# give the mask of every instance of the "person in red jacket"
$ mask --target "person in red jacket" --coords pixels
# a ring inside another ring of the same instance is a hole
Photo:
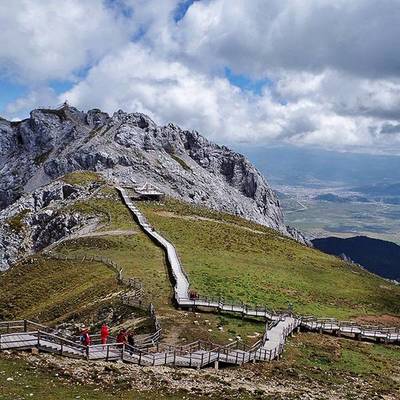
[[[101,343],[103,346],[107,344],[108,336],[109,338],[110,332],[109,327],[104,323],[101,328],[100,336],[101,338]]]
[[[82,331],[80,340],[82,344],[82,345],[87,346],[91,345],[91,339],[90,337],[88,328],[84,328]]]

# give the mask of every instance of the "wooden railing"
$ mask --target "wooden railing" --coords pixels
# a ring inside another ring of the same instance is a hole
[[[155,332],[142,338],[133,346],[126,344],[111,342],[105,345],[99,344],[84,346],[53,333],[47,327],[25,320],[0,322],[0,348],[23,348],[36,347],[44,351],[57,352],[63,355],[73,357],[83,357],[94,360],[120,360],[141,365],[174,365],[200,368],[215,362],[221,362],[231,364],[241,364],[252,361],[271,361],[279,357],[283,351],[285,341],[295,328],[300,326],[308,330],[333,331],[355,334],[357,338],[369,339],[374,338],[400,343],[400,330],[396,328],[385,328],[373,326],[361,326],[353,322],[307,317],[296,316],[287,311],[276,312],[265,307],[247,305],[243,303],[227,302],[223,299],[201,298],[191,298],[179,295],[183,291],[175,286],[175,298],[180,307],[209,307],[221,311],[235,312],[250,316],[263,317],[268,319],[263,337],[250,347],[239,340],[223,346],[200,340],[183,346],[159,345],[161,329],[153,304],[148,305],[148,313],[154,324]],[[145,224],[144,230],[159,242],[166,252],[174,278],[180,277],[188,282],[187,276],[181,265],[174,247],[167,241],[150,229],[145,218],[136,208],[131,210],[140,224]],[[131,288],[131,295],[136,296],[143,288],[140,281],[130,278],[125,279],[122,275],[122,269],[111,260],[101,257],[84,257],[80,260],[101,261],[117,272],[119,281]],[[172,258],[179,263],[179,275],[172,264]],[[169,246],[174,249],[173,258],[169,253]],[[274,335],[274,340],[270,342],[269,334]],[[125,202],[126,198],[122,190],[120,190]],[[69,257],[62,255],[62,259]]]

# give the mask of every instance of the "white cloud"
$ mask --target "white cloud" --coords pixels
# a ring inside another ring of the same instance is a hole
[[[91,70],[87,78],[68,92],[60,96],[59,101],[66,98],[73,104],[86,109],[95,106],[110,112],[121,108],[127,111],[138,111],[146,113],[160,123],[175,122],[187,128],[196,129],[219,141],[228,142],[283,140],[292,143],[312,145],[321,145],[328,148],[361,147],[374,145],[376,140],[376,131],[370,131],[371,117],[340,115],[336,112],[337,104],[330,99],[329,89],[324,93],[324,86],[330,87],[329,79],[333,79],[331,75],[316,77],[310,74],[309,83],[304,75],[290,78],[287,74],[281,86],[275,88],[291,101],[287,104],[281,104],[275,100],[275,94],[266,89],[261,96],[244,93],[238,88],[232,85],[224,78],[212,77],[199,72],[194,72],[180,62],[167,61],[148,49],[136,44],[132,44],[119,52],[102,60],[98,65]],[[302,85],[295,84],[302,80]]]
[[[338,0],[334,1],[322,0],[254,0],[250,1],[236,0],[216,0],[194,3],[174,34],[181,44],[182,51],[194,59],[204,64],[217,63],[228,66],[237,71],[258,75],[268,74],[282,70],[320,72],[327,68],[342,71],[359,76],[379,77],[399,75],[399,54],[397,50],[397,39],[400,35],[400,2],[396,0]]]
[[[326,0],[251,0],[220,0],[198,1],[191,5],[183,19],[175,23],[173,16],[182,0],[120,0],[107,7],[99,0],[57,2],[49,0],[37,2],[18,0],[10,6],[0,2],[0,22],[4,27],[5,47],[0,49],[0,61],[8,72],[26,82],[44,81],[26,97],[8,106],[9,115],[15,116],[24,109],[47,102],[62,102],[65,98],[78,107],[86,108],[98,107],[110,112],[120,109],[145,112],[161,124],[171,121],[190,129],[196,129],[220,142],[254,142],[283,141],[303,145],[315,145],[333,149],[400,152],[400,58],[395,38],[400,37],[400,3],[396,0],[340,0],[333,2]],[[244,91],[231,84],[222,74],[225,67],[258,80],[270,77],[274,84],[263,87],[259,95]],[[54,99],[54,92],[42,88],[53,79],[71,79],[77,82],[71,90]],[[89,70],[84,78],[78,78],[74,72],[87,66]],[[123,3],[129,12],[123,17],[118,5]],[[135,44],[129,41],[133,34],[136,39]]]
[[[48,81],[54,79],[67,80],[73,78],[73,73],[95,62],[110,51],[128,40],[129,34],[125,20],[108,9],[101,0],[65,0],[61,1],[51,0],[31,1],[27,0],[0,1],[0,20],[2,44],[0,48],[0,73],[10,76],[24,83],[36,84],[40,81]]]

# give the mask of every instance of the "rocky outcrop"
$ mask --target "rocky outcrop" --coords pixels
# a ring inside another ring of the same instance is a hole
[[[212,143],[196,132],[184,130],[173,124],[158,126],[148,116],[138,113],[128,114],[120,110],[111,116],[97,109],[84,113],[72,107],[66,106],[59,110],[33,110],[29,119],[17,123],[0,120],[0,146],[2,155],[0,159],[0,208],[11,204],[25,192],[34,190],[62,175],[77,170],[99,171],[109,178],[121,184],[150,182],[169,195],[218,210],[232,213],[273,228],[300,241],[306,242],[301,234],[285,226],[279,201],[259,171],[243,156],[225,147]]]
[[[31,193],[25,195],[8,207],[0,212],[0,270],[5,270],[13,263],[23,257],[39,251],[53,243],[70,235],[78,229],[89,223],[90,218],[68,208],[76,200],[88,197],[92,188],[76,187],[57,180]]]

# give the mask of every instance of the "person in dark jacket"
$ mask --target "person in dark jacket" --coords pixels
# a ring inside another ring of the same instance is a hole
[[[116,341],[116,343],[121,345],[122,348],[122,345],[127,343],[127,334],[126,329],[122,329],[117,336]]]
[[[129,346],[130,346],[129,351],[132,356],[133,353],[133,348],[135,347],[135,343],[134,336],[133,332],[129,332],[127,339]]]

